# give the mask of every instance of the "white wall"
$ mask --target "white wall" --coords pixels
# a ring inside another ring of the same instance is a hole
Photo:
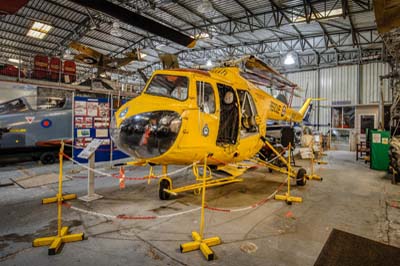
[[[369,63],[371,64],[343,66],[312,71],[308,71],[288,74],[287,78],[301,86],[304,90],[299,93],[303,98],[294,98],[292,106],[295,108],[300,106],[306,97],[314,97],[327,98],[327,100],[319,102],[319,108],[314,108],[314,112],[311,121],[321,124],[326,124],[330,123],[331,117],[331,104],[339,106],[345,103],[352,106],[360,104],[377,104],[379,101],[379,76],[387,74],[391,71],[389,64],[385,63]],[[387,79],[384,83],[384,94],[385,102],[391,102],[391,96]],[[318,114],[319,112],[319,121],[317,121]],[[317,107],[318,103],[313,106]]]

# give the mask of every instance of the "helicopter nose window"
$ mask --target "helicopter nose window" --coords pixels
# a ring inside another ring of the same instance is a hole
[[[154,76],[145,92],[147,94],[165,97],[171,98],[183,101],[187,99],[188,95],[188,78],[183,76],[168,75],[162,74]]]
[[[198,81],[196,82],[197,92],[197,100],[198,106],[202,112],[212,114],[210,113],[215,113],[215,98],[214,91],[211,85],[208,83]]]

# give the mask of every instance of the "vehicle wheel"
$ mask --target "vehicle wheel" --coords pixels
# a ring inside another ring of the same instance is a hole
[[[296,184],[299,186],[304,186],[306,184],[306,180],[305,176],[306,174],[306,170],[304,168],[300,168],[297,173],[296,180]]]
[[[167,179],[164,179],[160,181],[159,186],[159,198],[162,200],[168,200],[170,198],[170,194],[164,191],[164,189],[169,189],[171,188],[171,184],[170,183]]]
[[[55,154],[52,152],[47,152],[43,153],[40,157],[40,161],[44,164],[51,164],[55,163],[56,159]]]

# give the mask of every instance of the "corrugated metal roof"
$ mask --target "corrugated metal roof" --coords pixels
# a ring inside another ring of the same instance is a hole
[[[341,14],[343,2],[334,0],[310,1],[305,10],[303,0],[274,0],[270,1],[256,0],[209,0],[213,8],[206,13],[199,8],[204,0],[182,0],[178,1],[144,0],[129,1],[115,0],[108,0],[186,34],[193,35],[207,31],[211,36],[210,40],[199,41],[193,52],[201,50],[210,51],[210,55],[218,56],[216,60],[234,55],[239,56],[243,52],[256,51],[256,45],[267,45],[284,53],[295,51],[301,54],[304,49],[309,52],[328,52],[333,48],[337,52],[359,49],[375,49],[382,47],[382,42],[376,32],[372,4],[368,6],[352,0],[347,1],[349,5],[346,15]],[[167,51],[177,53],[188,50],[182,46],[128,24],[119,22],[122,37],[111,36],[112,23],[117,20],[94,10],[89,10],[68,0],[32,0],[14,15],[3,16],[0,22],[0,45],[20,50],[25,53],[36,52],[55,54],[66,48],[70,40],[76,40],[103,53],[117,56],[132,49],[149,47],[154,50],[160,44],[165,45],[163,49],[158,49],[159,53]],[[34,21],[43,21],[54,27],[43,40],[37,40],[25,35]],[[357,33],[366,34],[358,37],[362,42],[362,47],[357,47],[352,38],[347,36],[352,31],[350,17]],[[314,20],[316,14],[321,18],[321,25]],[[375,37],[368,41],[363,39],[368,34]],[[328,38],[329,47],[326,51],[324,38]],[[311,15],[311,21],[306,21],[306,14]],[[225,47],[231,47],[232,51],[227,54]],[[188,62],[194,59],[186,55]],[[151,59],[147,65],[151,65],[155,59]],[[96,23],[96,29],[89,28]],[[275,54],[270,48],[269,52]]]

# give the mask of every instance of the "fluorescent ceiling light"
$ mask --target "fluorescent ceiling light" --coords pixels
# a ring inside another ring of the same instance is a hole
[[[147,55],[147,54],[140,52],[139,53],[139,59],[142,59],[146,57]]]
[[[208,0],[203,0],[199,6],[197,7],[197,11],[200,11],[198,12],[205,14],[203,13],[208,13],[213,11],[214,9],[211,2]]]
[[[285,66],[286,65],[291,65],[295,63],[295,61],[292,54],[290,53],[288,54],[287,55],[284,61]]]
[[[206,66],[211,67],[213,64],[211,60],[209,59],[206,64]]]
[[[17,59],[13,58],[9,58],[8,61],[14,63],[21,63],[24,61]]]
[[[210,38],[210,35],[206,32],[202,32],[200,33],[195,35],[194,38],[195,39],[206,39]]]
[[[39,39],[43,39],[53,27],[50,25],[40,22],[34,22],[32,26],[29,30],[27,34],[27,36],[28,36]]]

